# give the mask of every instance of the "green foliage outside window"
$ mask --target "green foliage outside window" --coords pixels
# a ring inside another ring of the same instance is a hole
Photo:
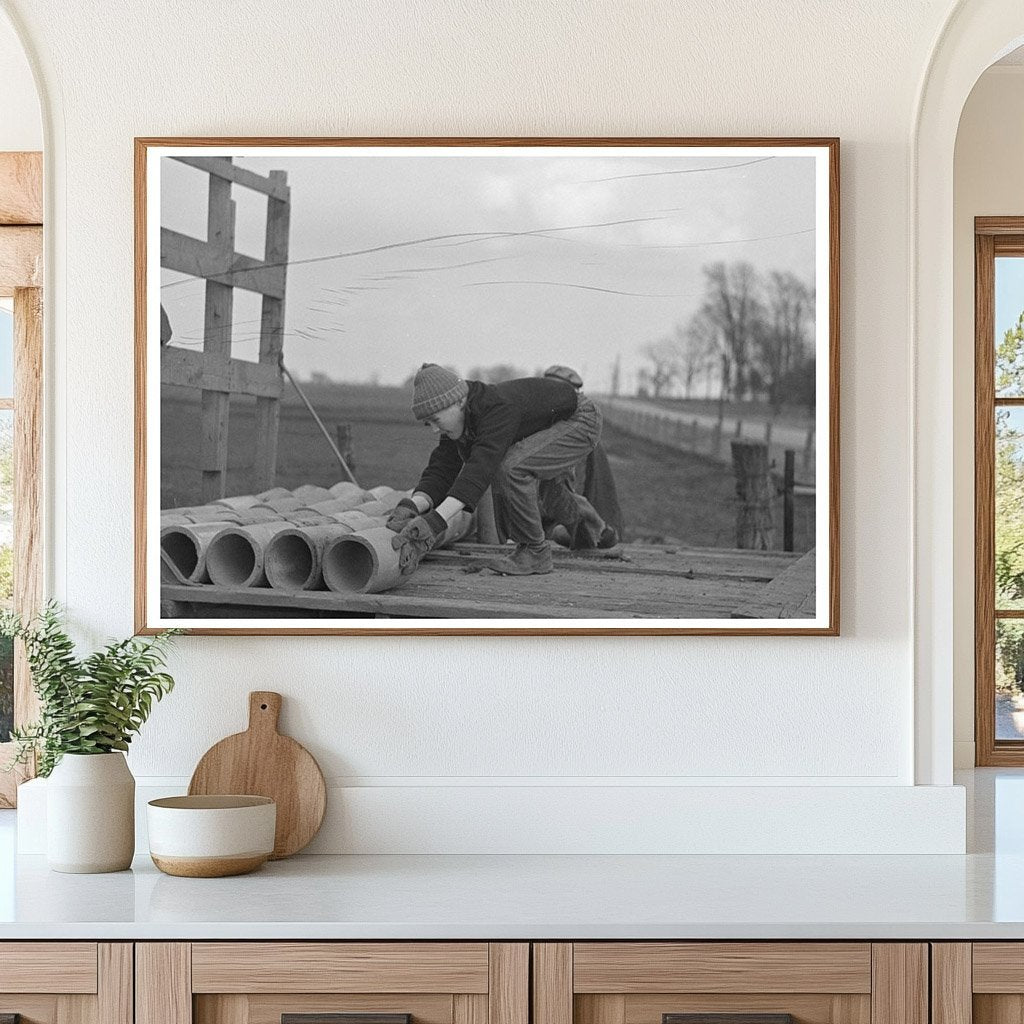
[[[995,605],[997,609],[1015,608],[1024,605],[1024,432],[1007,407],[996,409],[995,482]],[[996,349],[995,377],[996,395],[1002,397],[1024,397],[1024,311],[1007,331]],[[1011,620],[996,620],[997,689],[1024,692],[1024,628]]]

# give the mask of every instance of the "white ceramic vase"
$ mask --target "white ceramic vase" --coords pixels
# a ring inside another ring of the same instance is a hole
[[[135,830],[134,817],[135,781],[121,752],[98,754],[65,754],[49,776],[47,783],[47,859],[49,867],[55,871],[73,873],[98,873],[124,870],[130,867],[134,852]]]

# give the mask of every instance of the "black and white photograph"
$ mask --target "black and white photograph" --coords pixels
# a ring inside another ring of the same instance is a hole
[[[196,632],[837,634],[838,630],[838,140],[527,139],[191,140],[138,139],[136,143],[137,399],[137,626],[143,632],[179,626]]]

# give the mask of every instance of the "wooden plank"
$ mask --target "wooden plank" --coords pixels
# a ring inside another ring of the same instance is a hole
[[[0,297],[12,297],[17,288],[41,288],[43,283],[43,228],[36,226],[0,226]]]
[[[931,943],[931,1024],[972,1024],[972,943]]]
[[[250,1000],[246,994],[229,994],[194,996],[193,1001],[193,1024],[249,1024],[251,1017]],[[273,1024],[281,1024],[282,1008],[279,1001],[273,1019]],[[293,1009],[289,1004],[288,1009]]]
[[[283,384],[279,375],[273,368],[244,360],[206,355],[200,352],[171,345],[160,348],[161,368],[161,383],[235,394],[255,395],[279,398],[283,391]]]
[[[55,1020],[56,1024],[98,1024],[97,1017],[97,1000],[94,996],[69,995],[61,993],[58,997],[55,1005],[56,1013]]]
[[[228,431],[229,395],[223,391],[204,387],[201,397],[200,465],[202,476],[202,496],[205,503],[225,496],[228,455]],[[208,279],[205,284],[204,330],[203,354],[206,359],[229,361],[231,353],[233,309],[233,289],[231,285]],[[211,176],[209,180],[209,197],[207,235],[209,247],[222,255],[229,263],[234,250],[235,220],[235,205],[231,198],[231,181]]]
[[[0,960],[0,993],[38,993],[93,994],[97,993],[97,944],[93,942],[3,942]]]
[[[473,597],[473,587],[461,584],[462,596],[449,597],[443,580],[435,579],[428,587],[424,579],[425,569],[420,568],[418,575],[419,592],[413,592],[411,584],[385,594],[345,594],[328,591],[276,591],[263,587],[235,588],[210,586],[183,587],[166,583],[161,591],[168,600],[197,602],[203,604],[239,605],[263,608],[307,608],[325,611],[349,611],[374,615],[408,615],[474,618],[604,618],[675,617],[667,609],[624,595],[610,596],[602,603],[581,599],[587,595],[576,594],[564,603],[539,600],[534,592],[525,588],[509,591],[506,577],[492,577],[488,580],[505,581],[505,592],[497,595],[492,588]],[[728,606],[717,607],[706,605],[676,605],[681,616],[697,617],[702,611],[713,617],[728,617]],[[550,596],[553,600],[571,590],[566,588]]]
[[[488,989],[488,952],[486,943],[441,942],[377,943],[242,943],[222,942],[192,944],[192,986],[195,993],[340,992],[445,992],[486,993]]]
[[[975,221],[975,233],[979,235],[1018,235],[1024,237],[1024,218],[1017,216],[976,216]]]
[[[236,252],[226,252],[202,241],[166,228],[161,228],[161,266],[168,269],[280,299],[284,299],[284,267],[266,267],[263,261]]]
[[[621,995],[608,994],[602,995],[583,994],[574,996],[573,1001],[575,1020],[575,1024],[624,1024],[625,1018],[625,998]]]
[[[972,967],[973,982],[972,987],[974,993],[1007,993],[1024,994],[1024,944],[1017,942],[980,942],[973,944]]]
[[[43,167],[42,152],[0,152],[0,225],[41,225],[43,221]]]
[[[62,997],[52,993],[40,994],[19,993],[5,998],[0,998],[0,1024],[56,1024],[59,1016],[58,1002]]]
[[[256,420],[255,489],[262,490],[272,487],[276,479],[277,451],[280,407],[278,398],[261,397],[257,399]],[[285,312],[284,300],[264,295],[262,299],[259,358],[260,364],[273,369],[280,380]],[[268,198],[264,261],[271,266],[279,266],[285,282],[287,271],[290,213],[290,202],[286,199]],[[269,177],[285,187],[286,177],[284,171],[271,171]]]
[[[529,943],[489,943],[488,1024],[529,1024],[530,1007],[529,1002],[530,979],[529,974]]]
[[[14,385],[17,414],[14,419],[14,517],[13,530],[14,562],[13,601],[15,610],[25,619],[33,618],[41,609],[43,598],[42,485],[42,442],[43,307],[41,290],[36,288],[16,289],[14,299]],[[16,643],[14,673],[15,703],[14,723],[21,727],[39,717],[39,702],[34,690],[23,643]]]
[[[573,948],[571,943],[533,943],[533,1024],[573,1024]]]
[[[871,993],[871,946],[866,943],[794,943],[774,942],[744,943],[664,943],[632,942],[628,943],[575,943],[574,948],[574,991],[578,993],[727,992],[773,993],[782,992]]]
[[[135,1024],[192,1024],[191,948],[189,943],[169,942],[140,942],[135,945]]]
[[[815,550],[811,549],[794,564],[765,586],[757,597],[738,606],[732,613],[732,618],[763,619],[813,617],[816,580]]]
[[[929,967],[928,946],[923,943],[874,943],[871,947],[873,985],[871,1019],[872,1024],[929,1024]]]
[[[486,994],[465,994],[459,993],[452,996],[452,1024],[488,1024],[488,998]],[[420,1024],[421,1016],[416,1014],[416,1024]]]
[[[96,1017],[99,1024],[134,1024],[134,954],[132,942],[100,943],[98,947],[98,993]]]
[[[673,563],[665,567],[638,564],[624,551],[620,557],[588,557],[587,552],[577,552],[555,547],[551,553],[559,562],[574,571],[635,576],[663,576],[694,580],[726,580],[766,584],[772,581],[772,577],[696,571],[678,560],[666,557],[666,562]],[[509,548],[497,548],[489,553],[465,551],[460,545],[451,549],[431,552],[430,559],[437,562],[457,562],[464,567],[471,565],[475,561],[505,556],[511,552]]]
[[[972,1024],[1024,1024],[1024,996],[1004,994],[975,994],[972,1000]]]
[[[287,201],[290,195],[290,190],[285,180],[277,176],[283,173],[273,171],[266,177],[232,163],[229,158],[218,157],[175,156],[170,158],[186,165],[191,166],[223,179],[264,194],[275,199]]]

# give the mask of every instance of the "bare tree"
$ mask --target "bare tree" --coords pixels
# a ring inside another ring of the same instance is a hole
[[[751,361],[756,322],[762,317],[763,309],[760,299],[760,281],[752,265],[745,262],[728,265],[721,262],[704,267],[706,287],[705,300],[701,311],[712,324],[721,331],[722,341],[730,362],[732,374],[731,390],[734,400],[743,400],[750,386]]]
[[[679,378],[683,370],[684,353],[676,336],[665,336],[658,340],[646,343],[640,347],[640,354],[651,363],[651,367],[645,367],[642,376],[644,383],[649,387],[654,398],[661,398]]]
[[[814,317],[814,298],[812,289],[792,273],[771,272],[767,281],[765,318],[756,326],[755,343],[759,373],[773,414],[777,415],[787,397],[785,383],[807,358],[809,330]]]
[[[677,326],[675,330],[677,339],[683,352],[682,371],[685,393],[685,397],[691,397],[694,380],[700,374],[707,376],[718,363],[720,347],[719,343],[720,333],[704,312],[698,311],[693,315],[685,328]]]

